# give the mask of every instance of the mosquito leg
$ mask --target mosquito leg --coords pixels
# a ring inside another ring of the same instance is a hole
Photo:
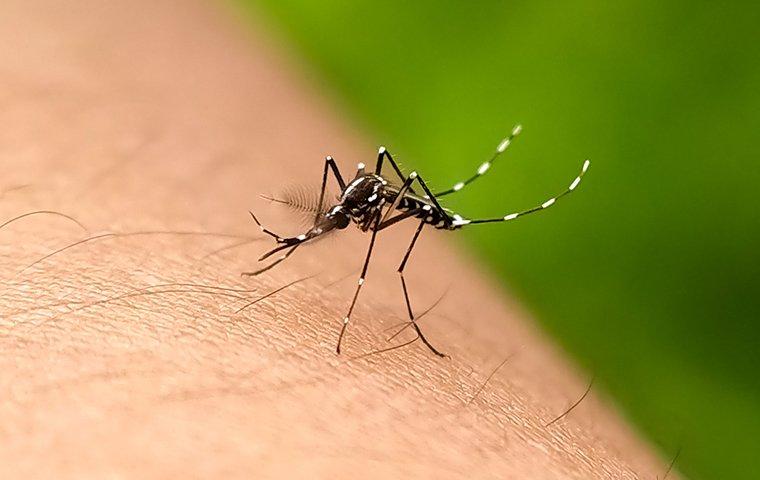
[[[464,181],[458,183],[449,189],[435,194],[436,197],[440,197],[459,191],[486,173],[497,159],[510,145],[513,139],[520,133],[522,129],[521,125],[516,125],[511,132],[511,134],[500,142],[490,159],[480,165],[476,173]]]
[[[444,357],[448,356],[439,351],[433,346],[429,342],[419,327],[415,319],[412,309],[404,276],[404,270],[413,248],[426,222],[421,221],[418,226],[404,257],[397,271],[400,276],[403,291],[408,314],[411,323],[417,334],[424,344],[436,355],[440,357]]]
[[[366,277],[367,270],[373,249],[377,233],[379,231],[378,226],[380,222],[380,217],[378,214],[375,218],[369,246],[359,279],[358,278],[357,287],[347,314],[343,320],[343,324],[340,331],[336,348],[336,353],[341,354],[341,344],[353,310]]]
[[[412,172],[397,196],[393,203],[390,210],[386,214],[382,224],[383,228],[391,225],[396,222],[407,218],[402,215],[389,219],[390,212],[395,210],[406,191],[404,187],[411,191],[411,186],[406,184],[416,179],[422,188],[425,194],[425,198],[429,199],[433,205],[431,206],[424,206],[423,210],[434,208],[436,213],[446,226],[450,226],[452,222],[450,215],[443,208],[438,201],[436,197],[430,190],[423,178],[415,172]],[[454,216],[454,223],[460,220],[460,217]],[[415,211],[415,214],[419,212]]]
[[[342,192],[345,189],[346,185],[334,160],[331,156],[327,156],[325,159],[322,182],[319,200],[315,215],[315,226],[322,212],[328,174],[328,169],[331,170]]]
[[[376,167],[375,172],[376,175],[382,175],[383,161],[386,157],[399,178],[402,182],[407,179],[402,172],[398,165],[384,146],[381,146],[378,151],[378,155]],[[414,190],[410,188],[409,192],[410,191],[414,194]]]
[[[283,242],[284,238],[273,232],[264,227],[260,222],[252,211],[248,211],[250,215],[262,232],[272,237],[279,243]]]
[[[452,221],[448,213],[443,208],[437,200],[436,196],[432,193],[423,179],[416,172],[412,172],[400,189],[393,203],[387,211],[380,224],[379,228],[384,229],[400,221],[418,214],[420,210],[410,210],[390,218],[391,213],[395,211],[399,203],[407,191],[411,191],[411,185],[416,178],[424,192],[426,197],[432,202],[432,207],[426,206],[422,209],[434,208],[439,218],[450,225]],[[458,221],[461,218],[455,215],[454,222]]]
[[[589,168],[590,163],[587,159],[583,164],[581,171],[577,177],[572,181],[568,188],[558,195],[547,200],[541,204],[530,209],[508,214],[502,217],[482,219],[477,219],[471,220],[462,218],[455,214],[454,227],[461,227],[470,224],[477,224],[499,222],[508,221],[546,209],[555,204],[557,200],[569,194],[580,184],[581,180]]]
[[[244,277],[256,276],[269,270],[286,259],[296,250],[300,243],[296,243],[283,255],[270,264],[256,271],[250,272],[244,272],[240,275]],[[288,245],[284,245],[286,246],[279,247],[275,250],[280,250],[288,247]],[[269,253],[274,253],[273,251]]]
[[[420,213],[421,209],[411,209],[382,221],[378,227],[379,230],[382,230],[408,218],[413,217]]]
[[[279,245],[263,255],[258,260],[262,261],[274,254],[280,251],[288,249],[286,253],[269,265],[256,271],[250,272],[245,272],[241,273],[241,276],[255,276],[269,270],[289,257],[296,249],[300,245],[307,240],[306,235],[300,235],[297,237],[290,237],[288,238],[282,237],[266,228],[261,224],[253,213],[249,212],[254,221],[260,228],[262,232],[274,238]]]
[[[404,197],[408,191],[411,191],[411,185],[418,176],[417,172],[412,171],[409,176],[409,177],[405,179],[396,196],[394,200],[386,211],[382,218],[378,223],[378,227],[383,224],[386,224],[390,217],[396,210],[400,202]]]
[[[426,197],[432,202],[435,208],[441,216],[441,218],[448,218],[449,215],[447,213],[443,208],[438,201],[436,197],[431,191],[421,176],[418,176],[417,179],[421,186],[424,192]]]

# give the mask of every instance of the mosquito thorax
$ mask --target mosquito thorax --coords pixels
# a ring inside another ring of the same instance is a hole
[[[383,193],[387,182],[383,177],[373,174],[358,175],[352,182],[347,185],[340,198],[340,203],[354,221],[361,224],[372,218],[372,214],[378,210],[383,204],[385,200]]]

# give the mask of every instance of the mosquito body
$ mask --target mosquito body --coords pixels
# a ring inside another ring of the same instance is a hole
[[[420,219],[424,223],[439,229],[448,229],[452,230],[461,227],[457,222],[460,217],[451,215],[448,210],[438,209],[431,199],[415,195],[408,190],[402,193],[402,188],[391,184],[381,176],[374,174],[363,174],[360,170],[354,180],[347,185],[339,200],[341,206],[352,222],[356,223],[364,232],[370,229],[372,224],[372,219],[381,212],[384,207],[393,205],[398,198],[394,211],[400,214],[399,219],[414,218]]]
[[[413,171],[406,177],[384,147],[379,147],[375,171],[367,172],[365,163],[359,163],[356,174],[350,182],[345,182],[333,158],[328,156],[325,161],[321,188],[312,228],[304,233],[293,237],[283,237],[265,228],[252,212],[251,216],[264,233],[274,238],[278,246],[261,256],[260,261],[264,260],[276,253],[285,251],[280,257],[259,271],[242,273],[246,277],[263,273],[286,259],[301,245],[335,230],[345,229],[352,223],[365,232],[371,232],[370,243],[354,295],[347,314],[344,318],[336,349],[340,354],[342,340],[366,276],[377,233],[405,219],[416,219],[419,223],[408,249],[398,269],[410,322],[418,336],[432,352],[439,356],[446,356],[432,346],[420,329],[413,314],[404,276],[404,270],[413,248],[422,230],[426,225],[440,230],[456,230],[468,225],[508,221],[548,208],[560,198],[570,193],[577,187],[588,168],[589,160],[585,161],[581,172],[565,191],[533,208],[493,218],[479,219],[467,219],[442,207],[437,199],[461,190],[488,171],[494,162],[508,147],[521,130],[519,124],[497,147],[492,157],[481,165],[473,176],[447,190],[435,193],[430,190],[422,177]],[[326,209],[324,204],[327,180],[331,171],[341,191],[336,204]],[[391,166],[401,183],[396,185],[381,171],[386,160]],[[421,194],[414,191],[415,186],[421,189]]]

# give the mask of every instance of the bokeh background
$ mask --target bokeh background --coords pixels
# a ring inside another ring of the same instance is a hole
[[[237,0],[242,9],[283,43],[284,50],[303,60],[303,69],[368,136],[386,145],[407,168],[419,169],[434,186],[448,187],[472,173],[516,122],[526,129],[495,168],[475,185],[445,203],[468,217],[501,215],[539,203],[565,188],[587,156],[593,164],[580,190],[552,209],[511,223],[473,227],[448,238],[476,251],[482,265],[503,280],[504,288],[520,297],[547,329],[597,380],[596,385],[610,393],[629,417],[668,456],[683,447],[677,468],[693,479],[760,479],[760,242],[758,133],[760,129],[760,3],[754,2],[620,1],[381,1]]]

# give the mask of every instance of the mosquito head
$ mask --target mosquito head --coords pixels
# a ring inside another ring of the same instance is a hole
[[[335,229],[345,229],[349,224],[351,219],[349,215],[344,212],[342,205],[336,205],[319,217],[314,226],[305,233],[292,237],[283,237],[269,230],[263,226],[252,212],[249,214],[264,233],[274,238],[278,245],[260,257],[259,261],[265,260],[274,254],[283,250],[289,250],[286,254],[272,264],[255,272],[246,273],[247,276],[256,275],[269,269],[289,256],[297,247],[306,242],[315,239],[324,235]]]
[[[339,204],[329,209],[317,222],[312,231],[315,235],[320,235],[334,229],[344,229],[350,224],[350,216],[345,210],[343,206]]]

